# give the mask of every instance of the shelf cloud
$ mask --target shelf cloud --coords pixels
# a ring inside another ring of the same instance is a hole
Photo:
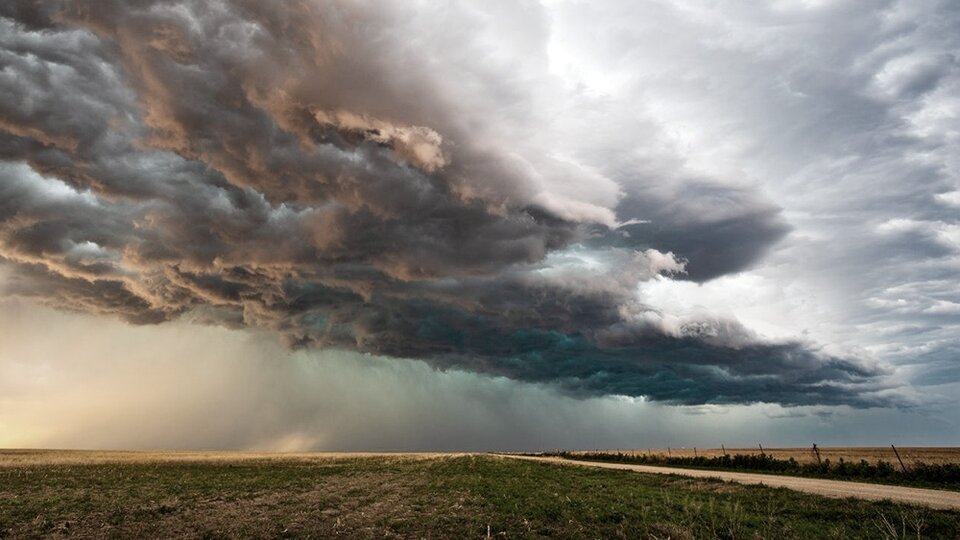
[[[0,263],[4,271],[3,295],[144,325],[181,321],[271,332],[290,348],[333,348],[422,361],[434,367],[546,385],[576,398],[622,395],[681,405],[773,403],[788,406],[906,407],[913,403],[890,361],[862,347],[832,347],[799,330],[792,336],[766,336],[728,312],[686,310],[647,299],[646,289],[663,284],[708,286],[782,256],[781,249],[815,238],[801,230],[809,213],[791,213],[754,177],[785,173],[787,160],[737,175],[719,156],[712,172],[696,165],[683,144],[665,144],[655,76],[617,81],[620,93],[570,83],[549,53],[551,29],[565,27],[564,9],[531,2],[495,2],[483,7],[454,3],[441,9],[387,2],[99,1],[0,2]],[[798,71],[782,82],[799,96],[824,91],[848,106],[845,120],[821,110],[823,137],[789,122],[797,112],[784,107],[780,120],[802,141],[796,153],[814,152],[845,132],[881,128],[881,98],[860,100],[821,71]],[[956,58],[936,55],[883,64],[869,91],[902,100],[930,94],[956,74]],[[909,222],[886,222],[883,239],[850,248],[895,255],[912,246],[933,258],[957,253],[955,218],[929,216]],[[745,31],[714,53],[720,57],[773,36]],[[930,316],[957,317],[951,300],[940,297]],[[620,65],[633,59],[630,48],[605,55],[602,61]],[[954,200],[945,188],[929,206],[936,209]],[[695,83],[725,93],[727,78]],[[740,124],[766,113],[745,112]],[[796,143],[771,136],[771,146]]]

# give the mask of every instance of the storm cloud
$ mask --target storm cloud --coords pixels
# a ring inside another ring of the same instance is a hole
[[[833,349],[806,336],[767,337],[727,314],[677,309],[645,299],[644,289],[661,284],[710,283],[756,267],[787,241],[797,225],[763,188],[730,170],[702,171],[679,150],[662,145],[656,110],[637,116],[620,114],[646,97],[642,91],[603,95],[564,85],[548,55],[551,25],[564,26],[563,18],[537,3],[451,4],[442,9],[381,2],[234,2],[74,1],[0,4],[0,255],[4,271],[3,294],[141,324],[183,321],[271,331],[291,347],[334,348],[426,361],[431,366],[548,385],[578,398],[614,394],[678,403],[886,406],[908,404],[889,363],[861,348]],[[886,223],[888,243],[862,243],[858,249],[899,253],[907,242],[930,257],[951,257],[955,224],[946,212],[921,216]],[[840,135],[881,126],[890,109],[843,86],[826,88],[850,115],[843,122],[830,120],[830,110],[817,111]],[[878,89],[904,96],[928,95],[948,80],[939,67],[956,61],[934,55],[905,80]],[[771,145],[797,145],[811,154],[831,144],[807,133],[799,120],[788,136],[772,137]],[[826,83],[820,74],[794,73],[789,82],[814,95]],[[928,180],[949,200],[948,180],[930,168]],[[657,81],[628,80],[622,87],[656,92]],[[791,163],[761,171],[778,180]],[[915,149],[918,141],[898,139],[889,144]],[[860,149],[880,142],[856,139]]]

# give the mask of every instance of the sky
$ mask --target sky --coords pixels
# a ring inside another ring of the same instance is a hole
[[[949,0],[603,1],[293,1],[17,0],[0,2],[0,447],[309,450],[447,450],[842,445],[960,445],[960,5]]]

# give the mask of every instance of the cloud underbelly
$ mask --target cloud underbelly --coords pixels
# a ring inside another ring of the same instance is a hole
[[[618,394],[684,404],[774,402],[788,405],[843,404],[864,407],[889,404],[883,370],[863,360],[832,356],[801,340],[770,342],[728,318],[674,316],[643,304],[637,289],[653,279],[707,280],[749,267],[790,230],[774,204],[745,188],[730,188],[702,178],[683,178],[683,189],[615,181],[598,166],[576,160],[551,133],[549,119],[528,111],[521,68],[504,81],[479,64],[472,71],[439,52],[397,47],[394,10],[300,2],[286,11],[241,1],[202,8],[191,3],[51,2],[30,13],[2,10],[0,142],[0,258],[8,276],[2,291],[66,309],[119,317],[138,324],[179,320],[272,330],[291,346],[340,348],[423,360],[435,366],[555,386],[576,395]],[[454,77],[433,73],[436,65],[456,73]]]

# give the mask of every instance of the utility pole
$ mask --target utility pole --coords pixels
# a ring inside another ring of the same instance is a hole
[[[904,474],[907,472],[904,464],[899,454],[899,453],[893,444],[891,444],[891,448],[892,448],[901,466],[901,468]]]

